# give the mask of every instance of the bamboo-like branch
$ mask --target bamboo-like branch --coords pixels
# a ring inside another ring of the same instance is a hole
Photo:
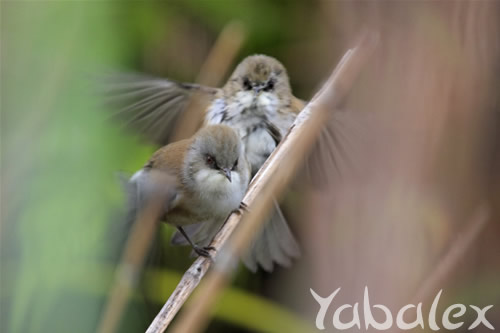
[[[216,236],[211,245],[218,249],[215,268],[203,282],[197,295],[189,307],[173,328],[173,332],[196,332],[203,328],[206,323],[212,305],[229,280],[238,259],[250,243],[271,208],[274,198],[282,192],[316,140],[330,114],[350,89],[375,46],[376,38],[370,36],[361,41],[356,48],[348,50],[324,86],[298,116],[287,135],[261,168],[253,180],[243,200],[251,209],[243,216],[233,213]],[[164,331],[206,273],[211,264],[210,259],[198,258],[184,275],[174,292],[163,307],[148,329],[146,333],[156,333]]]
[[[157,214],[160,204],[166,202],[167,198],[160,196],[155,199],[134,222],[116,273],[116,277],[96,332],[105,333],[115,332],[128,300],[129,295],[136,282],[144,260],[147,254],[157,226]],[[216,86],[221,81],[240,48],[245,37],[244,29],[238,22],[234,21],[226,25],[211,50],[201,70],[196,82],[200,84]],[[192,110],[196,110],[197,101],[199,97],[195,95],[191,99],[178,127],[184,133],[195,133],[196,120]],[[175,137],[180,135],[177,130]]]
[[[108,301],[103,311],[101,320],[97,329],[99,333],[115,332],[123,312],[127,304],[129,296],[136,283],[141,268],[150,246],[154,233],[157,229],[157,218],[163,203],[171,200],[163,196],[157,196],[154,201],[150,202],[144,211],[137,217],[133,224],[123,252],[122,258],[115,274],[116,277],[109,295]],[[160,199],[166,199],[162,202]]]
[[[450,245],[448,249],[435,266],[435,268],[423,282],[415,294],[411,304],[416,304],[431,298],[439,288],[438,286],[450,276],[467,252],[475,242],[485,227],[490,216],[489,208],[486,204],[482,204],[474,213],[472,217],[458,234],[455,239]]]
[[[212,87],[218,87],[228,71],[242,45],[245,38],[245,30],[242,24],[238,21],[232,21],[225,26],[211,50],[199,72],[195,82],[201,85]],[[195,93],[192,97],[184,110],[181,118],[175,128],[172,142],[191,137],[203,123],[204,113],[203,102],[203,94]]]

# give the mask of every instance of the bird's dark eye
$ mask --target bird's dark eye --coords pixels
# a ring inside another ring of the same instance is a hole
[[[263,90],[265,91],[269,91],[274,89],[274,85],[275,83],[273,79],[272,79],[270,80],[269,80]]]
[[[210,155],[206,155],[206,161],[207,165],[211,167],[211,168],[215,168],[216,167],[216,163],[215,158]]]
[[[233,167],[232,168],[233,172],[237,167],[238,165],[238,161],[237,159],[234,163]]]
[[[250,80],[249,81],[248,77],[245,77],[243,80],[243,86],[245,90],[251,90],[252,88]]]

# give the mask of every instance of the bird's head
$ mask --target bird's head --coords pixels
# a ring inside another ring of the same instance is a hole
[[[285,68],[277,59],[263,55],[253,55],[244,59],[236,68],[228,82],[232,90],[237,91],[250,92],[257,96],[261,94],[287,95],[291,95],[291,90],[288,76]]]
[[[243,145],[237,133],[231,127],[224,125],[209,125],[197,132],[189,149],[185,161],[188,173],[187,178],[195,182],[198,186],[203,187],[210,191],[222,191],[232,185],[237,186],[243,185],[246,186],[248,182],[248,166],[245,159]]]

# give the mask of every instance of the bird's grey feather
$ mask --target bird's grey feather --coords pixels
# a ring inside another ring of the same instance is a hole
[[[315,187],[320,188],[324,187],[344,177],[346,173],[352,173],[357,172],[358,165],[357,156],[361,156],[368,145],[366,141],[367,133],[371,129],[370,123],[374,121],[369,115],[360,114],[352,111],[336,111],[328,121],[326,125],[321,132],[319,137],[309,156],[306,157],[304,169],[307,180]]]
[[[246,267],[253,272],[257,271],[258,265],[268,272],[272,272],[274,268],[274,264],[278,264],[284,267],[290,267],[292,259],[300,257],[300,249],[276,201],[273,206],[273,214],[269,221],[265,224],[254,239],[249,251],[242,259]],[[207,223],[199,223],[184,227],[185,233],[199,246],[207,246],[211,241],[221,226]],[[174,245],[188,245],[188,243],[181,233],[177,231],[172,237],[171,242]]]
[[[268,272],[272,272],[276,263],[287,268],[291,264],[291,260],[300,256],[300,249],[285,219],[277,202],[274,201],[272,214],[270,220],[266,222],[255,238],[248,252],[242,259],[247,268],[254,272],[256,271],[259,265]]]
[[[137,218],[139,214],[151,204],[155,202],[160,203],[158,212],[154,212],[160,217],[164,215],[172,208],[172,204],[179,194],[174,177],[166,172],[155,170],[141,170],[135,174],[130,180],[126,181],[122,178],[122,183],[126,193],[128,204],[127,221],[132,222]]]
[[[111,117],[119,120],[127,127],[133,129],[155,144],[162,145],[169,143],[177,120],[185,109],[193,92],[201,93],[204,98],[211,100],[219,89],[193,84],[181,83],[166,79],[161,79],[139,74],[127,74],[117,73],[101,78],[102,93],[106,96],[106,103],[117,110]]]

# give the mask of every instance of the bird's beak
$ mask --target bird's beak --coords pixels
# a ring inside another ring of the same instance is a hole
[[[225,168],[221,169],[221,171],[224,175],[229,181],[230,182],[232,181],[231,176],[231,170],[228,168]]]
[[[253,87],[254,95],[258,95],[261,90],[262,90],[262,86],[258,85],[260,86],[255,86]]]

